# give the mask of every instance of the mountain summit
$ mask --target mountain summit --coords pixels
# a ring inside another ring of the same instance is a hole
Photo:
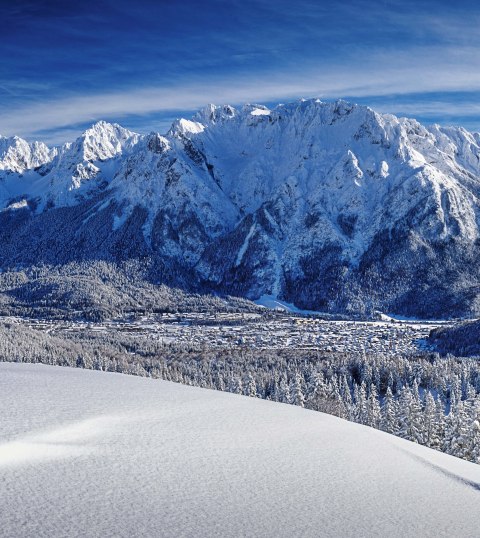
[[[479,261],[480,135],[460,128],[426,127],[414,120],[377,113],[370,108],[341,101],[327,103],[316,100],[303,100],[269,109],[261,105],[229,106],[208,105],[190,120],[176,120],[166,135],[133,133],[115,124],[98,122],[73,143],[51,149],[40,143],[29,144],[18,138],[0,138],[0,265],[3,269],[40,264],[62,265],[72,261],[104,260],[118,263],[132,259],[149,261],[151,280],[196,290],[235,294],[255,299],[266,293],[308,309],[353,313],[381,310],[397,314],[421,316],[466,316],[480,313]]]

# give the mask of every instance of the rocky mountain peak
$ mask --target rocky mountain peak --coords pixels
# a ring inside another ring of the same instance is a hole
[[[374,307],[392,312],[424,315],[435,312],[475,312],[479,303],[475,289],[480,289],[480,270],[475,260],[480,236],[480,136],[463,129],[422,125],[413,119],[399,118],[341,100],[332,103],[310,98],[269,108],[251,103],[237,109],[229,105],[208,105],[191,119],[177,119],[167,134],[139,135],[112,123],[97,122],[73,143],[56,150],[17,139],[0,139],[0,157],[4,172],[0,180],[0,220],[31,211],[17,231],[26,227],[22,245],[9,248],[11,220],[2,221],[5,246],[0,262],[7,265],[29,253],[44,262],[53,244],[64,245],[69,259],[85,256],[106,259],[149,257],[175,280],[175,274],[191,275],[193,287],[254,297],[264,294],[273,295],[310,309],[351,311]],[[67,222],[78,214],[75,234],[71,236]],[[412,300],[419,285],[424,291],[423,303]],[[58,248],[48,260],[58,259]],[[42,222],[48,212],[48,229]],[[49,239],[39,243],[38,234]]]

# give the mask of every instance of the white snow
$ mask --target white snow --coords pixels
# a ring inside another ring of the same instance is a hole
[[[180,119],[175,122],[172,126],[171,132],[186,134],[196,134],[200,133],[205,129],[204,125],[198,122],[185,119]]]
[[[256,228],[256,223],[254,223],[250,228],[250,229],[244,240],[244,241],[238,252],[235,263],[235,266],[241,265],[240,264],[248,248],[249,244],[251,238],[255,232]]]
[[[30,144],[17,137],[7,139],[0,137],[0,181],[1,187],[0,206],[7,207],[11,198],[23,196],[27,199],[37,199],[39,211],[44,209],[48,200],[58,206],[72,205],[78,203],[77,195],[87,193],[92,187],[92,182],[105,180],[110,182],[119,166],[120,162],[127,157],[142,137],[116,124],[99,121],[86,130],[75,142],[66,144],[58,148],[49,148],[44,144],[37,142]],[[42,167],[46,169],[42,172],[36,167]]]
[[[128,218],[129,214],[125,212],[120,215],[114,215],[113,219],[112,230],[115,231],[119,229],[124,225]]]
[[[262,108],[256,108],[249,113],[254,116],[263,115],[270,115],[270,110]]]
[[[51,149],[41,142],[36,142],[30,143],[16,136],[9,138],[0,136],[0,171],[7,171],[21,173],[28,169],[36,167],[51,161],[56,156],[57,152],[56,148]]]
[[[294,305],[295,304],[279,300],[275,295],[269,295],[265,294],[254,301],[256,305],[262,306],[269,309],[278,310],[295,313],[302,314],[322,314],[322,312],[310,310],[300,309]]]
[[[27,200],[23,199],[23,200],[18,201],[10,204],[6,209],[9,210],[13,210],[20,209],[28,207],[28,203]]]
[[[155,215],[161,210],[179,214],[177,228],[181,228],[181,215],[191,211],[205,226],[209,241],[225,233],[230,233],[246,214],[268,207],[281,232],[281,248],[269,241],[269,234],[259,225],[257,229],[259,240],[269,244],[273,273],[280,267],[287,267],[294,273],[300,271],[299,258],[333,243],[341,245],[346,258],[355,266],[379,232],[390,229],[417,208],[428,202],[432,216],[420,226],[421,237],[433,241],[455,235],[459,226],[462,239],[473,243],[478,237],[478,195],[473,177],[480,173],[480,141],[478,136],[461,129],[422,126],[414,120],[376,113],[367,107],[342,102],[326,103],[313,99],[276,106],[271,110],[260,104],[249,104],[238,110],[228,105],[208,105],[191,120],[177,119],[167,134],[153,143],[150,135],[139,135],[117,125],[101,121],[89,128],[75,142],[52,149],[41,143],[30,144],[17,137],[0,139],[0,209],[19,199],[36,200],[35,211],[40,212],[53,203],[57,207],[73,205],[106,189],[109,196],[123,205],[126,219],[137,204],[146,208],[149,214],[144,236],[149,239]],[[205,246],[187,241],[167,247],[188,259],[198,260]],[[216,271],[204,264],[201,275],[207,278]],[[305,215],[316,217],[310,226],[305,226]],[[271,294],[278,288],[276,284],[262,290]]]
[[[0,393],[2,397],[0,452],[0,490],[1,536],[23,538],[80,536],[123,537],[278,536],[332,537],[365,536],[478,537],[478,509],[480,498],[480,467],[372,429],[298,407],[126,375],[46,366],[2,363],[0,367]]]

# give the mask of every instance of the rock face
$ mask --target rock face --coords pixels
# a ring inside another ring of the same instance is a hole
[[[50,149],[41,143],[28,144],[20,139],[0,139],[0,266],[10,268],[20,264],[63,264],[70,261],[150,259],[153,281],[205,291],[227,292],[254,299],[268,293],[304,308],[342,312],[366,312],[376,309],[399,314],[421,316],[468,316],[480,312],[479,261],[480,134],[454,128],[424,127],[414,120],[379,114],[369,108],[340,101],[331,103],[309,100],[278,106],[271,111],[260,105],[245,105],[240,111],[230,106],[208,106],[191,120],[177,120],[166,135],[138,135],[118,126],[99,121],[72,144]]]

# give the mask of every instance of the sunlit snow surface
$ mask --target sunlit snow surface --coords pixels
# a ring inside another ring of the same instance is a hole
[[[335,536],[441,536],[478,537],[478,511],[480,504],[480,467],[359,425],[296,407],[159,381],[116,374],[38,365],[20,365],[0,363],[0,390],[2,409],[0,432],[0,535],[9,537],[126,536]]]
[[[292,303],[285,302],[280,300],[274,296],[270,295],[262,295],[261,297],[254,301],[257,305],[262,306],[269,309],[286,311],[287,312],[302,314],[323,314],[320,312],[311,310],[299,309]]]

